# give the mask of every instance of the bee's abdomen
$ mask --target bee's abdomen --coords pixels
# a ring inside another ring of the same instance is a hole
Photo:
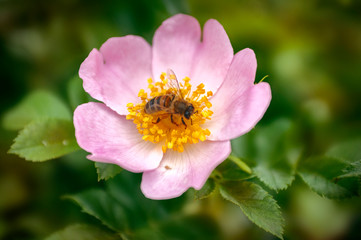
[[[144,111],[145,109],[145,113],[150,114],[154,113],[167,109],[171,106],[171,104],[174,99],[175,95],[162,95],[164,96],[159,96],[151,99],[145,106]]]

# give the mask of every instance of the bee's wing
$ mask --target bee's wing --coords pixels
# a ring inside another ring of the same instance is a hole
[[[179,96],[180,98],[184,99],[184,98],[180,89],[180,87],[176,76],[172,69],[168,69],[167,72],[167,80],[168,78],[167,86],[169,89],[173,89],[175,90],[175,94]]]

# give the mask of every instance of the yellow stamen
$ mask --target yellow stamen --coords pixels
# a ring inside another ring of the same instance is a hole
[[[173,114],[173,123],[169,113],[162,112],[158,112],[151,114],[146,114],[144,108],[148,101],[155,97],[171,93],[176,93],[177,89],[167,89],[167,83],[168,81],[166,72],[160,75],[160,81],[154,83],[150,77],[147,81],[148,83],[149,95],[144,89],[140,89],[138,96],[142,101],[142,102],[138,104],[128,103],[127,106],[129,113],[125,118],[133,121],[137,128],[139,133],[143,135],[143,140],[162,144],[162,150],[164,153],[169,149],[180,152],[184,152],[184,145],[197,143],[201,141],[205,141],[210,134],[210,130],[201,128],[205,121],[210,119],[213,113],[210,109],[212,105],[207,98],[214,94],[210,91],[206,92],[204,83],[199,84],[193,92],[189,77],[185,77],[180,85],[182,94],[187,102],[191,103],[194,107],[194,113],[189,120],[179,114]],[[169,78],[173,79],[176,75],[170,75]],[[184,122],[187,126],[182,123],[182,117]],[[159,117],[160,121],[157,121]]]

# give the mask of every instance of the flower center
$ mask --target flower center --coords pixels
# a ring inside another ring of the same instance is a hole
[[[185,77],[182,83],[179,83],[179,89],[177,89],[178,82],[174,83],[175,75],[170,75],[163,72],[160,77],[160,81],[154,83],[152,79],[148,79],[150,92],[149,97],[147,92],[141,88],[137,96],[141,98],[142,102],[138,104],[128,103],[127,105],[129,113],[125,118],[133,121],[142,137],[143,140],[150,141],[154,143],[161,143],[163,152],[167,152],[167,149],[172,149],[181,152],[185,151],[183,145],[188,143],[191,144],[206,140],[206,136],[210,136],[210,130],[200,127],[207,119],[208,121],[213,113],[209,108],[213,105],[209,102],[208,98],[214,94],[210,91],[206,93],[203,83],[199,84],[193,92],[189,77]]]

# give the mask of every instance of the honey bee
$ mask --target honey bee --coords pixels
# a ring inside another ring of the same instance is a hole
[[[181,116],[181,120],[184,126],[187,128],[187,124],[185,122],[183,117],[184,117],[192,122],[191,116],[194,114],[194,107],[192,104],[185,100],[180,89],[178,81],[174,72],[170,69],[168,69],[167,74],[168,83],[167,84],[170,91],[167,94],[155,97],[148,101],[144,108],[145,113],[152,114],[161,112],[165,112],[165,114],[170,114],[172,124],[178,125],[173,119],[173,114],[177,114]],[[160,120],[160,116],[155,123],[159,123],[161,119]]]

